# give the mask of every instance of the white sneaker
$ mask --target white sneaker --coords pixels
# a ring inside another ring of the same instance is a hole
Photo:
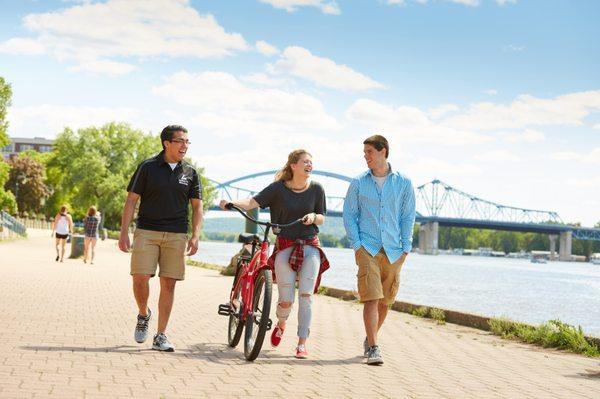
[[[163,333],[159,333],[154,336],[152,349],[161,351],[170,352],[174,352],[174,347],[168,340],[165,334]]]

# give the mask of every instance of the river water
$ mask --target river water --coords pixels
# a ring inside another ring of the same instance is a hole
[[[396,298],[402,301],[489,316],[503,316],[513,320],[536,324],[556,318],[573,325],[580,325],[586,334],[600,337],[600,266],[589,263],[561,262],[550,262],[546,264],[533,264],[529,260],[519,259],[441,255],[432,256],[411,254],[402,269],[400,290]],[[356,267],[352,249],[325,248],[331,268],[323,275],[322,285],[344,289],[356,290]],[[198,254],[194,256],[194,260],[223,265],[228,264],[231,257],[241,248],[241,243],[201,242]]]

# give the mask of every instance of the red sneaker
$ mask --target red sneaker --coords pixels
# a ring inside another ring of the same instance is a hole
[[[278,325],[276,325],[271,335],[271,344],[273,347],[277,347],[280,343],[284,332],[283,328],[282,330]]]
[[[308,353],[306,349],[305,345],[301,344],[303,345],[298,345],[296,349],[296,356],[294,357],[301,359],[305,359],[308,357]]]

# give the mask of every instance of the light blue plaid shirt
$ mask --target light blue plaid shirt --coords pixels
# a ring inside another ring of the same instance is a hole
[[[381,190],[377,184],[370,169],[353,179],[348,189],[344,203],[343,214],[344,224],[351,247],[356,251],[362,246],[374,257],[383,247],[390,263],[397,261],[403,253],[409,253],[412,248],[412,237],[416,211],[414,190],[410,179],[397,172],[392,172],[390,165],[390,171]]]

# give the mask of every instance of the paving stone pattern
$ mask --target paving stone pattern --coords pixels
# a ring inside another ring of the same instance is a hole
[[[227,318],[217,315],[217,305],[226,301],[232,280],[214,271],[189,267],[185,281],[177,284],[175,304],[167,334],[176,348],[175,353],[161,353],[151,350],[151,341],[139,345],[132,339],[137,314],[129,274],[129,255],[119,252],[113,239],[98,243],[97,263],[93,266],[78,260],[54,261],[53,242],[48,231],[31,230],[29,239],[0,243],[0,317],[2,349],[0,353],[0,398],[244,398],[249,397],[368,398],[600,398],[600,360],[503,340],[478,330],[452,325],[439,326],[430,321],[391,311],[379,337],[385,364],[380,367],[366,366],[362,354],[363,329],[360,305],[322,296],[315,296],[313,324],[308,344],[309,360],[294,359],[296,316],[293,312],[281,345],[273,350],[266,341],[260,357],[253,364],[244,360],[241,346],[233,350],[226,345]],[[151,335],[156,331],[158,284],[156,277],[151,284],[151,307],[155,312],[151,325]]]

